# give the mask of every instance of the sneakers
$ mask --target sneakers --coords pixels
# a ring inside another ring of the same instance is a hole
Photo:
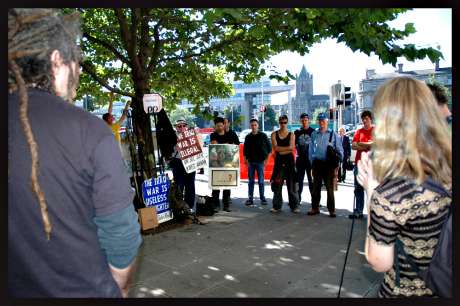
[[[332,211],[329,212],[329,217],[334,218],[336,217],[336,213]]]
[[[281,209],[277,209],[274,208],[270,209],[270,212],[274,213],[278,213],[281,212]]]
[[[311,210],[307,212],[307,215],[311,216],[314,215],[320,214],[320,213],[319,209],[311,209]]]
[[[253,200],[248,199],[245,203],[246,206],[253,206],[254,205]]]
[[[261,199],[261,204],[263,205],[267,205],[268,203],[266,199],[264,198],[265,199]]]
[[[292,214],[293,213],[297,214],[300,213],[300,209],[298,208],[296,208],[292,210]]]
[[[350,219],[361,219],[363,218],[363,214],[351,214],[347,217]]]
[[[228,208],[230,207],[225,207],[224,206],[223,211],[227,212],[231,212],[232,211]]]

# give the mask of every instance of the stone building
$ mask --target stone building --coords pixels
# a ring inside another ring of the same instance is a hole
[[[329,95],[313,95],[313,75],[309,74],[306,69],[305,65],[303,65],[300,72],[298,76],[296,74],[296,97],[291,100],[291,106],[287,108],[290,109],[292,113],[292,120],[297,121],[302,113],[307,113],[311,116],[317,108],[329,108]]]
[[[400,76],[409,76],[425,82],[431,82],[435,81],[445,86],[451,94],[452,88],[452,67],[440,68],[437,62],[435,66],[433,69],[429,69],[408,71],[403,71],[403,64],[398,64],[398,68],[396,71],[389,73],[376,73],[374,69],[370,69],[366,70],[366,78],[360,82],[359,101],[359,114],[364,110],[372,110],[374,95],[379,87],[389,79]],[[452,109],[452,103],[450,98],[449,108]]]

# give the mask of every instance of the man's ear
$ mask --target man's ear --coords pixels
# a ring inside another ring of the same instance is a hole
[[[55,73],[58,72],[54,70],[58,69],[63,63],[63,61],[60,52],[57,50],[53,50],[50,56],[51,64],[53,72]]]

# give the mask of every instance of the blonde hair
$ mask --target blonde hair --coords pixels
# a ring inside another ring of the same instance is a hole
[[[452,145],[451,138],[446,121],[438,109],[435,98],[425,83],[409,77],[398,77],[388,81],[379,88],[374,97],[374,116],[376,124],[374,130],[373,164],[374,176],[380,183],[386,179],[404,176],[414,179],[419,185],[429,176],[436,181],[450,188],[452,179]]]

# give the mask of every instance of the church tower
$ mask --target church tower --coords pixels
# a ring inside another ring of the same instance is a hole
[[[300,73],[296,80],[296,96],[301,97],[305,97],[313,95],[313,76],[308,73],[306,69],[305,65],[303,65]]]
[[[303,65],[299,75],[296,78],[296,97],[293,103],[292,108],[292,116],[293,120],[297,121],[302,113],[306,112],[311,115],[310,105],[309,101],[313,95],[313,75],[310,75],[307,71],[305,65]]]

